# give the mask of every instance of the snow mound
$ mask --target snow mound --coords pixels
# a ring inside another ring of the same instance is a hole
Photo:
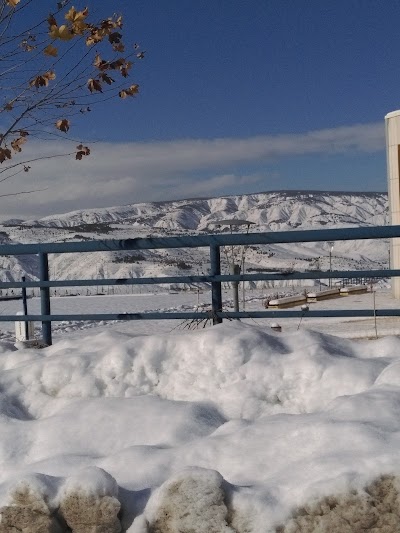
[[[109,496],[98,497],[82,492],[71,493],[62,500],[60,508],[60,512],[68,525],[74,533],[121,533],[121,525],[118,516],[120,509],[120,502],[116,498]]]
[[[66,481],[62,488],[62,499],[64,500],[74,494],[80,493],[86,496],[92,496],[100,498],[107,496],[117,498],[118,496],[118,486],[116,480],[108,473],[103,469],[91,466],[82,469],[70,476]]]
[[[0,377],[0,385],[14,391],[22,403],[29,406],[30,414],[35,418],[50,415],[56,405],[67,405],[71,399],[109,397],[134,397],[151,394],[173,401],[208,402],[212,400],[225,417],[253,419],[268,414],[314,412],[338,396],[358,393],[369,388],[387,365],[387,359],[368,356],[368,347],[314,332],[302,331],[284,336],[252,326],[240,324],[223,325],[187,335],[164,335],[132,338],[108,332],[77,340],[64,340],[46,350],[46,355],[24,361],[14,368],[9,368]],[[390,343],[393,356],[400,347],[400,341]]]
[[[60,488],[60,480],[43,475],[35,474],[27,476],[9,488],[7,496],[8,504],[0,509],[1,520],[0,533],[13,533],[17,531],[28,533],[64,533],[72,530],[73,533],[120,533],[121,525],[118,516],[121,506],[118,497],[118,486],[114,478],[102,469],[93,466],[79,470],[64,481]]]
[[[197,468],[190,468],[177,474],[166,481],[152,496],[146,508],[145,514],[148,524],[148,533],[193,533],[234,533],[233,529],[228,526],[227,522],[228,510],[224,502],[223,477],[216,471]]]
[[[29,533],[60,533],[64,531],[54,513],[55,509],[52,497],[55,490],[55,485],[49,477],[38,474],[27,476],[10,488],[7,497],[8,501],[8,505],[3,506],[0,510],[0,533],[11,533],[18,531]]]
[[[276,528],[276,533],[353,533],[358,532],[389,533],[395,533],[399,532],[400,516],[400,496],[399,492],[400,486],[399,479],[392,476],[383,476],[372,483],[362,492],[356,492],[326,497],[318,501],[309,503],[297,511],[287,524]]]

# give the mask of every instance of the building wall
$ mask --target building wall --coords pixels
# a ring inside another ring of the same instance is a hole
[[[385,118],[386,132],[387,168],[390,221],[392,225],[400,225],[400,110],[387,114]],[[393,238],[390,244],[390,267],[396,269],[400,269],[400,238]],[[392,289],[394,297],[400,299],[400,277],[392,278]]]

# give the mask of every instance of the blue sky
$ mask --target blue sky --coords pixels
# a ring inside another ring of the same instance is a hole
[[[149,52],[146,63],[138,73],[143,85],[140,103],[132,111],[141,126],[140,138],[144,140],[186,138],[244,137],[285,133],[295,133],[382,120],[385,113],[399,106],[399,37],[400,5],[398,1],[312,0],[201,0],[197,2],[178,0],[163,2],[156,0],[144,0],[136,2],[119,2],[130,7],[125,10],[139,40]]]
[[[83,163],[78,171],[66,164],[65,173],[70,184],[73,174],[79,184],[83,174],[92,191],[94,184],[97,192],[86,197],[87,205],[83,205],[81,186],[75,198],[69,193],[59,198],[63,185],[49,199],[54,209],[65,210],[75,207],[88,207],[194,196],[211,196],[283,189],[302,189],[380,191],[386,190],[386,169],[383,115],[400,107],[400,3],[396,0],[197,0],[113,0],[90,1],[106,12],[112,9],[125,14],[124,33],[140,43],[147,52],[146,59],[133,67],[132,80],[140,84],[141,95],[133,102],[116,102],[102,109],[101,114],[92,115],[80,133],[85,140],[98,139],[101,143],[92,147],[95,161]],[[46,170],[41,167],[34,181],[46,180]],[[115,193],[104,185],[111,179],[116,183]],[[101,159],[107,145],[107,162]],[[220,157],[217,153],[221,144],[224,148]],[[33,200],[31,209],[40,211]]]

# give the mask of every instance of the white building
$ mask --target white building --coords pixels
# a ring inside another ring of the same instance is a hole
[[[400,110],[389,113],[385,117],[387,165],[388,187],[390,224],[395,225],[400,225]],[[400,269],[400,238],[392,238],[390,245],[390,267],[396,269]],[[392,288],[394,297],[400,299],[400,277],[392,278]]]

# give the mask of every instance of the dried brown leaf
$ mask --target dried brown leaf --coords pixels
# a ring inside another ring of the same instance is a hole
[[[58,25],[52,25],[50,28],[49,34],[51,38],[55,40],[58,39],[64,41],[68,41],[74,38],[74,34],[68,26],[66,25],[56,26]]]
[[[16,152],[20,152],[22,151],[21,146],[26,142],[26,138],[24,137],[18,137],[18,138],[11,141],[11,145],[12,149]]]
[[[122,34],[118,32],[112,32],[108,37],[109,42],[112,44],[116,44],[120,43],[122,38]]]
[[[76,159],[77,160],[82,160],[83,157],[90,155],[90,150],[88,147],[81,144],[77,146]]]
[[[43,51],[45,55],[53,57],[57,57],[58,53],[58,49],[52,45],[50,43]]]
[[[70,127],[70,123],[68,119],[61,119],[56,122],[56,128],[65,133],[67,133]]]
[[[129,88],[121,90],[119,93],[120,98],[124,99],[128,96],[132,96],[133,97],[137,95],[139,91],[139,86],[138,84],[134,84],[129,87]]]
[[[50,14],[47,19],[48,24],[50,29],[52,26],[57,26],[57,22],[53,14]]]
[[[95,91],[102,92],[102,87],[100,81],[97,79],[92,79],[92,78],[88,80],[87,86],[91,93],[92,93]]]
[[[29,85],[32,87],[37,87],[35,88],[43,87],[47,87],[50,81],[55,79],[56,75],[54,71],[49,71],[39,76],[38,76],[30,81]]]
[[[12,158],[11,151],[10,149],[6,148],[0,148],[0,163],[3,163],[5,160],[10,159]]]
[[[110,85],[116,81],[105,73],[101,73],[103,74],[100,74],[100,79],[107,84]]]
[[[117,44],[113,44],[113,49],[115,52],[119,52],[121,53],[125,51],[125,47],[123,43],[121,42]]]

